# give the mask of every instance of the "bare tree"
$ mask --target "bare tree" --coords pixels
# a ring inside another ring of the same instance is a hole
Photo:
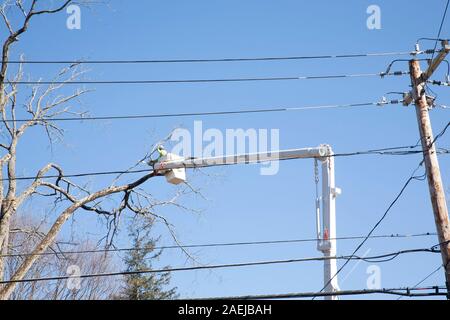
[[[31,254],[22,259],[8,275],[8,282],[0,286],[0,299],[9,299],[17,286],[17,280],[24,279],[44,252],[48,251],[55,242],[66,221],[77,211],[85,211],[105,218],[107,229],[104,241],[108,246],[112,244],[118,227],[121,214],[125,211],[141,216],[159,220],[167,226],[173,238],[177,241],[171,224],[162,216],[155,213],[155,208],[164,205],[175,205],[176,197],[193,190],[189,187],[167,202],[159,202],[139,187],[160,174],[157,172],[151,171],[132,182],[116,185],[117,179],[108,187],[92,191],[68,179],[59,165],[50,163],[42,167],[29,185],[17,186],[18,178],[16,174],[17,146],[21,138],[32,127],[42,128],[52,143],[55,137],[61,137],[63,132],[52,119],[57,116],[71,112],[70,103],[86,93],[86,90],[78,89],[68,94],[61,94],[63,86],[79,78],[83,74],[78,65],[72,65],[60,71],[49,86],[37,85],[31,88],[30,98],[26,102],[20,101],[19,91],[20,83],[24,76],[23,66],[20,64],[11,77],[9,69],[10,48],[28,29],[31,21],[38,16],[55,14],[65,9],[72,1],[59,1],[59,6],[52,8],[37,8],[50,5],[48,1],[37,1],[5,0],[0,7],[0,12],[9,34],[3,44],[0,74],[0,152],[0,197],[1,201],[0,218],[0,279],[5,279],[5,255],[9,254],[8,238],[11,232],[11,220],[23,204],[32,197],[45,197],[51,199],[60,209],[50,227],[36,242]],[[8,17],[13,14],[22,16],[22,24],[16,28]],[[24,105],[25,110],[20,111],[30,119],[25,122],[17,122],[16,115]],[[112,196],[120,197],[115,202],[106,200]],[[77,113],[82,119],[83,113]],[[48,175],[56,177],[51,180]]]
[[[59,239],[49,248],[49,252],[41,256],[28,272],[28,275],[34,278],[41,278],[67,275],[68,270],[78,271],[82,274],[88,274],[105,273],[114,271],[115,262],[108,252],[104,252],[88,240],[71,238],[70,241]],[[118,292],[120,285],[119,279],[94,278],[81,279],[73,278],[76,282],[69,286],[69,282],[62,280],[56,280],[40,282],[26,282],[18,284],[10,299],[15,300],[94,300],[111,298]],[[34,217],[21,213],[12,220],[9,242],[9,253],[7,257],[5,270],[6,276],[14,273],[26,257],[45,235],[47,230],[47,224],[43,221],[39,221]]]

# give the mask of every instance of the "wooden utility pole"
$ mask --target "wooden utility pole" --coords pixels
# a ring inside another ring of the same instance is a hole
[[[450,48],[447,41],[442,42],[443,49],[435,59],[431,61],[428,69],[423,74],[418,60],[410,60],[409,67],[412,85],[412,91],[405,99],[405,104],[414,101],[416,107],[416,111],[426,170],[432,206],[438,235],[445,274],[447,291],[447,298],[450,299],[450,227],[447,204],[438,161],[435,142],[433,135],[429,113],[429,107],[425,90],[426,82],[444,59],[446,55],[450,52]]]

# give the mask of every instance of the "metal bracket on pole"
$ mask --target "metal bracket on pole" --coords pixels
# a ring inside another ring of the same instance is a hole
[[[442,48],[442,49],[434,60],[431,61],[427,70],[427,71],[422,74],[422,81],[425,82],[431,77],[434,72],[450,52],[450,46],[448,40],[444,40],[441,42]],[[405,94],[403,100],[403,105],[406,106],[410,105],[414,100],[415,99],[412,91],[409,93]]]

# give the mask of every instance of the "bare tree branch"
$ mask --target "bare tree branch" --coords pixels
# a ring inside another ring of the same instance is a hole
[[[67,0],[60,6],[52,10],[45,10],[35,11],[37,0],[32,0],[30,7],[28,11],[25,10],[22,2],[17,0],[16,5],[21,11],[24,15],[24,20],[21,27],[14,31],[7,18],[5,13],[5,18],[3,18],[9,26],[10,34],[7,38],[3,44],[2,49],[2,61],[0,69],[0,113],[5,106],[5,99],[4,95],[5,81],[7,73],[9,59],[9,55],[11,46],[14,42],[18,41],[18,37],[27,31],[31,20],[35,16],[45,14],[51,14],[56,13],[61,11],[69,5],[73,0]]]
[[[201,194],[187,183],[187,189],[179,190],[173,197],[165,201],[158,201],[140,188],[145,182],[162,174],[153,171],[131,183],[116,185],[123,176],[119,175],[110,185],[94,192],[66,178],[61,167],[53,163],[45,164],[35,175],[31,183],[18,182],[17,173],[17,146],[30,127],[38,127],[48,137],[51,147],[55,138],[62,138],[64,131],[52,120],[66,114],[76,114],[82,119],[86,113],[71,109],[71,105],[90,90],[80,89],[67,93],[65,85],[81,77],[85,71],[79,69],[80,65],[76,64],[63,68],[47,85],[38,85],[28,88],[30,95],[21,102],[25,94],[19,91],[19,83],[24,77],[24,64],[19,63],[15,75],[11,76],[8,70],[9,56],[12,45],[28,30],[32,17],[60,12],[74,1],[68,0],[59,1],[60,5],[53,9],[38,8],[38,1],[4,0],[0,8],[0,14],[9,32],[1,48],[2,60],[0,67],[0,281],[5,278],[5,257],[9,252],[21,249],[10,245],[10,236],[20,234],[28,244],[32,243],[32,254],[17,260],[14,265],[8,265],[8,280],[12,281],[0,287],[0,300],[6,299],[23,294],[33,297],[38,289],[37,283],[26,286],[18,285],[15,281],[23,279],[27,275],[40,274],[44,271],[38,261],[40,254],[50,250],[56,253],[60,252],[59,234],[68,219],[75,220],[76,213],[86,211],[106,220],[106,231],[102,230],[106,246],[113,246],[115,238],[119,231],[120,222],[125,212],[144,217],[150,221],[161,221],[166,227],[175,243],[181,248],[188,259],[198,263],[194,257],[182,247],[172,224],[163,216],[155,213],[155,209],[166,206],[184,210],[191,210],[178,202],[179,198],[189,193]],[[39,227],[31,229],[10,228],[13,219],[26,203],[37,197],[47,197],[53,222],[48,230],[42,231]],[[59,282],[52,294],[56,297],[70,297]],[[137,162],[132,168],[150,160],[159,142],[145,157]],[[19,12],[19,21],[19,27],[15,29],[16,16],[12,20],[7,13],[14,9]],[[50,171],[57,173],[51,178],[47,175]],[[170,135],[162,141],[170,139]],[[12,294],[17,289],[17,295]]]
[[[18,280],[23,278],[38,258],[38,255],[46,251],[55,240],[61,229],[64,224],[75,211],[81,208],[85,205],[98,199],[113,194],[128,191],[137,187],[157,175],[153,172],[131,183],[120,186],[113,186],[96,192],[81,199],[74,203],[60,214],[48,232],[39,244],[35,248],[32,255],[28,256],[17,270],[11,280],[13,281]],[[18,283],[12,282],[4,287],[0,292],[0,300],[6,299],[10,296],[17,284]]]

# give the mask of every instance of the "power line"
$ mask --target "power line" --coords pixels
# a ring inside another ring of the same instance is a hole
[[[431,61],[433,61],[438,43],[440,41],[449,41],[445,39],[440,39],[441,31],[442,33],[442,28],[446,18],[447,12],[449,6],[450,0],[448,0],[445,7],[444,12],[439,28],[438,34],[436,38],[435,39],[431,38],[422,38],[418,40],[424,39],[422,40],[430,40],[435,42],[434,47],[434,49],[431,57]],[[427,85],[428,81],[425,85],[425,88],[432,92],[432,94],[436,97],[437,97],[437,93],[436,95],[431,88]],[[448,61],[444,60],[447,64],[448,69],[447,74],[447,78],[449,77],[450,69],[450,65]],[[445,82],[437,81],[436,80],[433,84],[441,85],[445,85]]]
[[[409,288],[377,289],[350,290],[346,290],[331,292],[308,292],[296,293],[278,294],[256,295],[240,296],[222,297],[198,299],[194,300],[262,300],[273,299],[271,300],[282,299],[309,298],[314,297],[343,296],[364,295],[379,294],[392,295],[404,297],[422,297],[445,296],[446,294],[439,291],[446,288],[442,286],[433,286],[435,287],[415,288]],[[412,293],[416,291],[421,291],[421,293]],[[422,292],[424,291],[432,291],[430,292]]]
[[[318,242],[317,238],[308,238],[306,239],[274,240],[241,242],[217,243],[203,244],[183,245],[161,246],[151,248],[154,250],[179,249],[207,248],[218,247],[254,246],[261,245],[270,245],[287,244],[311,242]],[[47,252],[38,254],[28,253],[21,253],[0,255],[0,257],[21,257],[32,256],[65,255],[80,254],[99,253],[122,252],[145,250],[149,248],[112,248],[108,249],[79,250],[75,251],[67,251]],[[390,239],[413,238],[435,236],[437,233],[419,233],[417,234],[406,234],[376,235],[369,238],[373,239]],[[356,240],[363,239],[363,236],[349,236],[345,237],[338,237],[329,240]]]
[[[414,288],[406,288],[372,289],[354,290],[350,290],[331,292],[314,292],[279,294],[255,295],[221,297],[197,299],[193,300],[256,300],[279,299],[310,298],[313,297],[340,296],[365,295],[379,294],[400,296],[403,297],[423,297],[442,296],[446,296],[446,293],[440,291],[446,288],[442,286],[432,286],[434,287]],[[421,293],[413,293],[417,291]],[[424,291],[430,291],[428,292],[422,292]]]
[[[169,268],[149,270],[125,271],[118,272],[100,273],[79,275],[75,278],[81,279],[99,277],[107,277],[125,275],[161,273],[185,271],[204,270],[245,267],[269,265],[286,264],[305,262],[332,260],[345,260],[343,259],[370,261],[375,259],[384,259],[388,257],[394,257],[394,259],[401,255],[416,253],[439,253],[440,251],[434,247],[430,248],[405,250],[386,254],[369,257],[361,257],[353,255],[351,256],[329,257],[319,257],[295,259],[283,260],[276,260],[252,262],[225,264],[189,267]],[[0,284],[35,282],[48,281],[63,280],[75,277],[73,276],[51,276],[53,277],[48,277],[25,279],[10,280],[0,281]],[[384,262],[383,260],[377,262]]]
[[[345,157],[366,155],[399,156],[415,155],[424,152],[421,150],[410,150],[418,146],[410,146],[394,147],[388,148],[367,150],[365,151],[359,151],[348,153],[338,153],[328,157]],[[74,178],[92,176],[117,175],[133,174],[142,173],[149,173],[154,170],[150,167],[149,169],[131,170],[126,170],[102,171],[83,173],[72,174],[54,175],[48,175],[40,177],[40,179],[63,178]],[[25,177],[5,178],[0,179],[0,181],[19,181],[36,180],[36,176],[23,176]],[[450,150],[445,149],[441,149],[438,153],[446,154],[450,154]],[[281,159],[277,161],[284,161],[293,160],[295,159]],[[245,163],[248,164],[257,164],[258,162]],[[231,164],[222,164],[225,165],[233,165]],[[399,151],[392,151],[397,150]]]
[[[95,84],[102,85],[127,84],[172,84],[195,83],[217,83],[244,82],[277,81],[307,80],[330,79],[357,78],[364,77],[373,77],[400,76],[408,74],[410,73],[406,71],[394,71],[396,72],[391,72],[351,74],[347,74],[312,76],[302,76],[280,77],[263,77],[241,78],[230,78],[208,79],[188,79],[166,80],[105,80],[83,81],[5,81],[5,83],[12,85],[59,85],[57,84],[70,85]]]
[[[442,264],[440,264],[438,268],[434,270],[424,278],[414,285],[413,288],[414,289],[421,285],[427,280],[430,278],[435,274],[442,268]],[[400,297],[396,300],[401,300],[402,297]]]
[[[138,170],[116,171],[103,171],[84,173],[73,174],[63,175],[49,175],[41,177],[40,179],[61,178],[69,178],[84,177],[91,176],[114,175],[132,174],[141,173],[148,173],[154,170],[150,169],[143,169],[142,170]],[[37,178],[35,177],[17,177],[13,179],[7,178],[0,179],[0,181],[10,181],[14,180],[19,181],[30,180],[34,180]]]
[[[263,61],[303,60],[322,59],[360,58],[365,57],[401,56],[399,55],[410,55],[414,56],[422,54],[431,54],[435,52],[436,48],[434,50],[416,51],[390,52],[365,53],[330,55],[295,56],[283,56],[261,57],[220,58],[212,59],[142,59],[120,60],[37,60],[21,61],[17,60],[13,61],[8,61],[8,63],[13,64],[74,64],[138,64],[171,63],[204,63],[227,62],[240,62]]]
[[[435,274],[442,268],[442,265],[438,265],[440,266],[432,272],[423,279],[417,283],[414,287],[415,288],[419,286],[434,275]]]
[[[447,13],[448,8],[450,3],[450,0],[447,0],[447,1],[444,12],[440,25],[436,41],[435,42],[434,50],[433,51],[431,60],[433,60],[435,52],[436,52],[437,45],[442,31],[443,25],[445,21]]]
[[[389,100],[391,101],[370,102],[346,104],[325,105],[294,107],[265,108],[253,109],[246,109],[226,111],[202,112],[179,113],[163,114],[130,115],[110,116],[78,117],[52,118],[21,119],[5,119],[4,122],[31,122],[58,121],[82,121],[111,120],[132,120],[152,118],[188,117],[195,116],[207,116],[228,115],[243,114],[266,113],[280,112],[297,111],[317,110],[328,109],[334,109],[371,106],[381,106],[389,104],[397,104],[403,102],[399,100]]]
[[[441,137],[445,135],[446,132],[450,126],[450,121],[449,121],[441,132],[437,134],[432,143],[433,146],[437,140],[441,138]]]

